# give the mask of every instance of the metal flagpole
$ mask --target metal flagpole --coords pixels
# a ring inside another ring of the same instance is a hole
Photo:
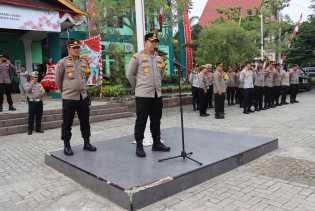
[[[137,52],[139,52],[144,49],[144,42],[145,28],[145,24],[144,7],[144,0],[135,0],[136,21],[137,37]]]

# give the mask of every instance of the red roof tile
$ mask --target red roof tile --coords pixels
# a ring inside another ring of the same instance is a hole
[[[260,7],[262,0],[208,0],[207,4],[206,5],[200,18],[200,22],[199,24],[204,27],[205,26],[209,24],[210,24],[221,16],[217,11],[217,9],[222,8],[234,8],[239,7],[243,10],[241,10],[242,16],[246,16],[247,14],[247,10],[250,9],[255,9],[260,8]]]

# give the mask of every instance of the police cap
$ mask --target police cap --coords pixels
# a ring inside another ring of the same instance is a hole
[[[80,41],[76,40],[69,40],[67,43],[67,47],[70,48],[76,48],[80,47]]]
[[[158,37],[156,33],[149,33],[145,35],[145,41],[152,41],[150,42],[155,41],[159,42],[159,41]]]

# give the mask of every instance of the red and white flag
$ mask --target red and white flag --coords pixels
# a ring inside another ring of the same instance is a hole
[[[290,49],[293,40],[299,32],[299,29],[302,22],[303,16],[303,15],[301,12],[300,18],[296,25],[295,24],[293,32],[288,41],[288,46]]]

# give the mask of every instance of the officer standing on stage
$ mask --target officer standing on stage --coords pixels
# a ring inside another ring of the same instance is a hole
[[[163,104],[161,94],[161,86],[165,64],[163,58],[156,54],[156,50],[159,40],[156,33],[149,33],[145,35],[145,43],[144,50],[134,55],[130,61],[126,75],[129,82],[135,90],[136,104],[136,115],[137,115],[134,132],[136,143],[136,155],[139,157],[145,157],[146,155],[143,146],[144,133],[148,116],[150,119],[150,128],[153,140],[152,151],[168,152],[170,151],[170,147],[164,145],[161,141],[161,133],[160,128]]]
[[[45,132],[42,129],[41,124],[43,112],[43,103],[42,99],[45,93],[44,89],[40,83],[38,83],[38,73],[39,72],[35,71],[31,73],[31,80],[28,82],[26,78],[27,76],[24,74],[21,75],[21,82],[23,82],[22,86],[25,91],[25,92],[29,106],[28,121],[28,135],[32,135],[32,134],[34,127],[34,119],[36,119],[36,131],[37,133],[41,133]]]
[[[80,128],[82,137],[84,140],[84,145],[83,150],[92,151],[96,151],[96,147],[90,144],[90,135],[91,137],[89,117],[90,113],[90,101],[87,94],[86,88],[86,84],[87,78],[89,73],[86,72],[88,63],[86,59],[80,58],[80,45],[79,41],[73,40],[69,40],[67,44],[68,52],[68,56],[60,60],[57,65],[55,70],[56,74],[56,82],[61,92],[62,96],[62,111],[63,117],[62,134],[62,138],[64,142],[64,154],[70,156],[74,154],[71,148],[70,141],[72,135],[71,130],[75,113],[76,111],[80,122]]]
[[[13,73],[14,75],[13,71],[15,71],[15,67],[11,64],[8,57],[4,55],[0,55],[0,112],[4,111],[3,110],[3,98],[4,94],[6,94],[8,105],[9,103],[9,111],[13,111],[17,110],[13,107],[13,101],[11,96],[12,88],[12,82],[11,80]]]
[[[194,68],[190,74],[189,79],[189,81],[192,87],[192,98],[193,110],[195,111],[199,110],[199,100],[198,91],[199,87],[198,72],[198,65],[194,65]]]
[[[201,117],[206,117],[210,115],[207,113],[208,101],[209,100],[208,91],[209,84],[208,77],[208,73],[207,75],[208,70],[206,65],[201,66],[201,70],[198,75],[199,83],[199,104],[199,113]]]

